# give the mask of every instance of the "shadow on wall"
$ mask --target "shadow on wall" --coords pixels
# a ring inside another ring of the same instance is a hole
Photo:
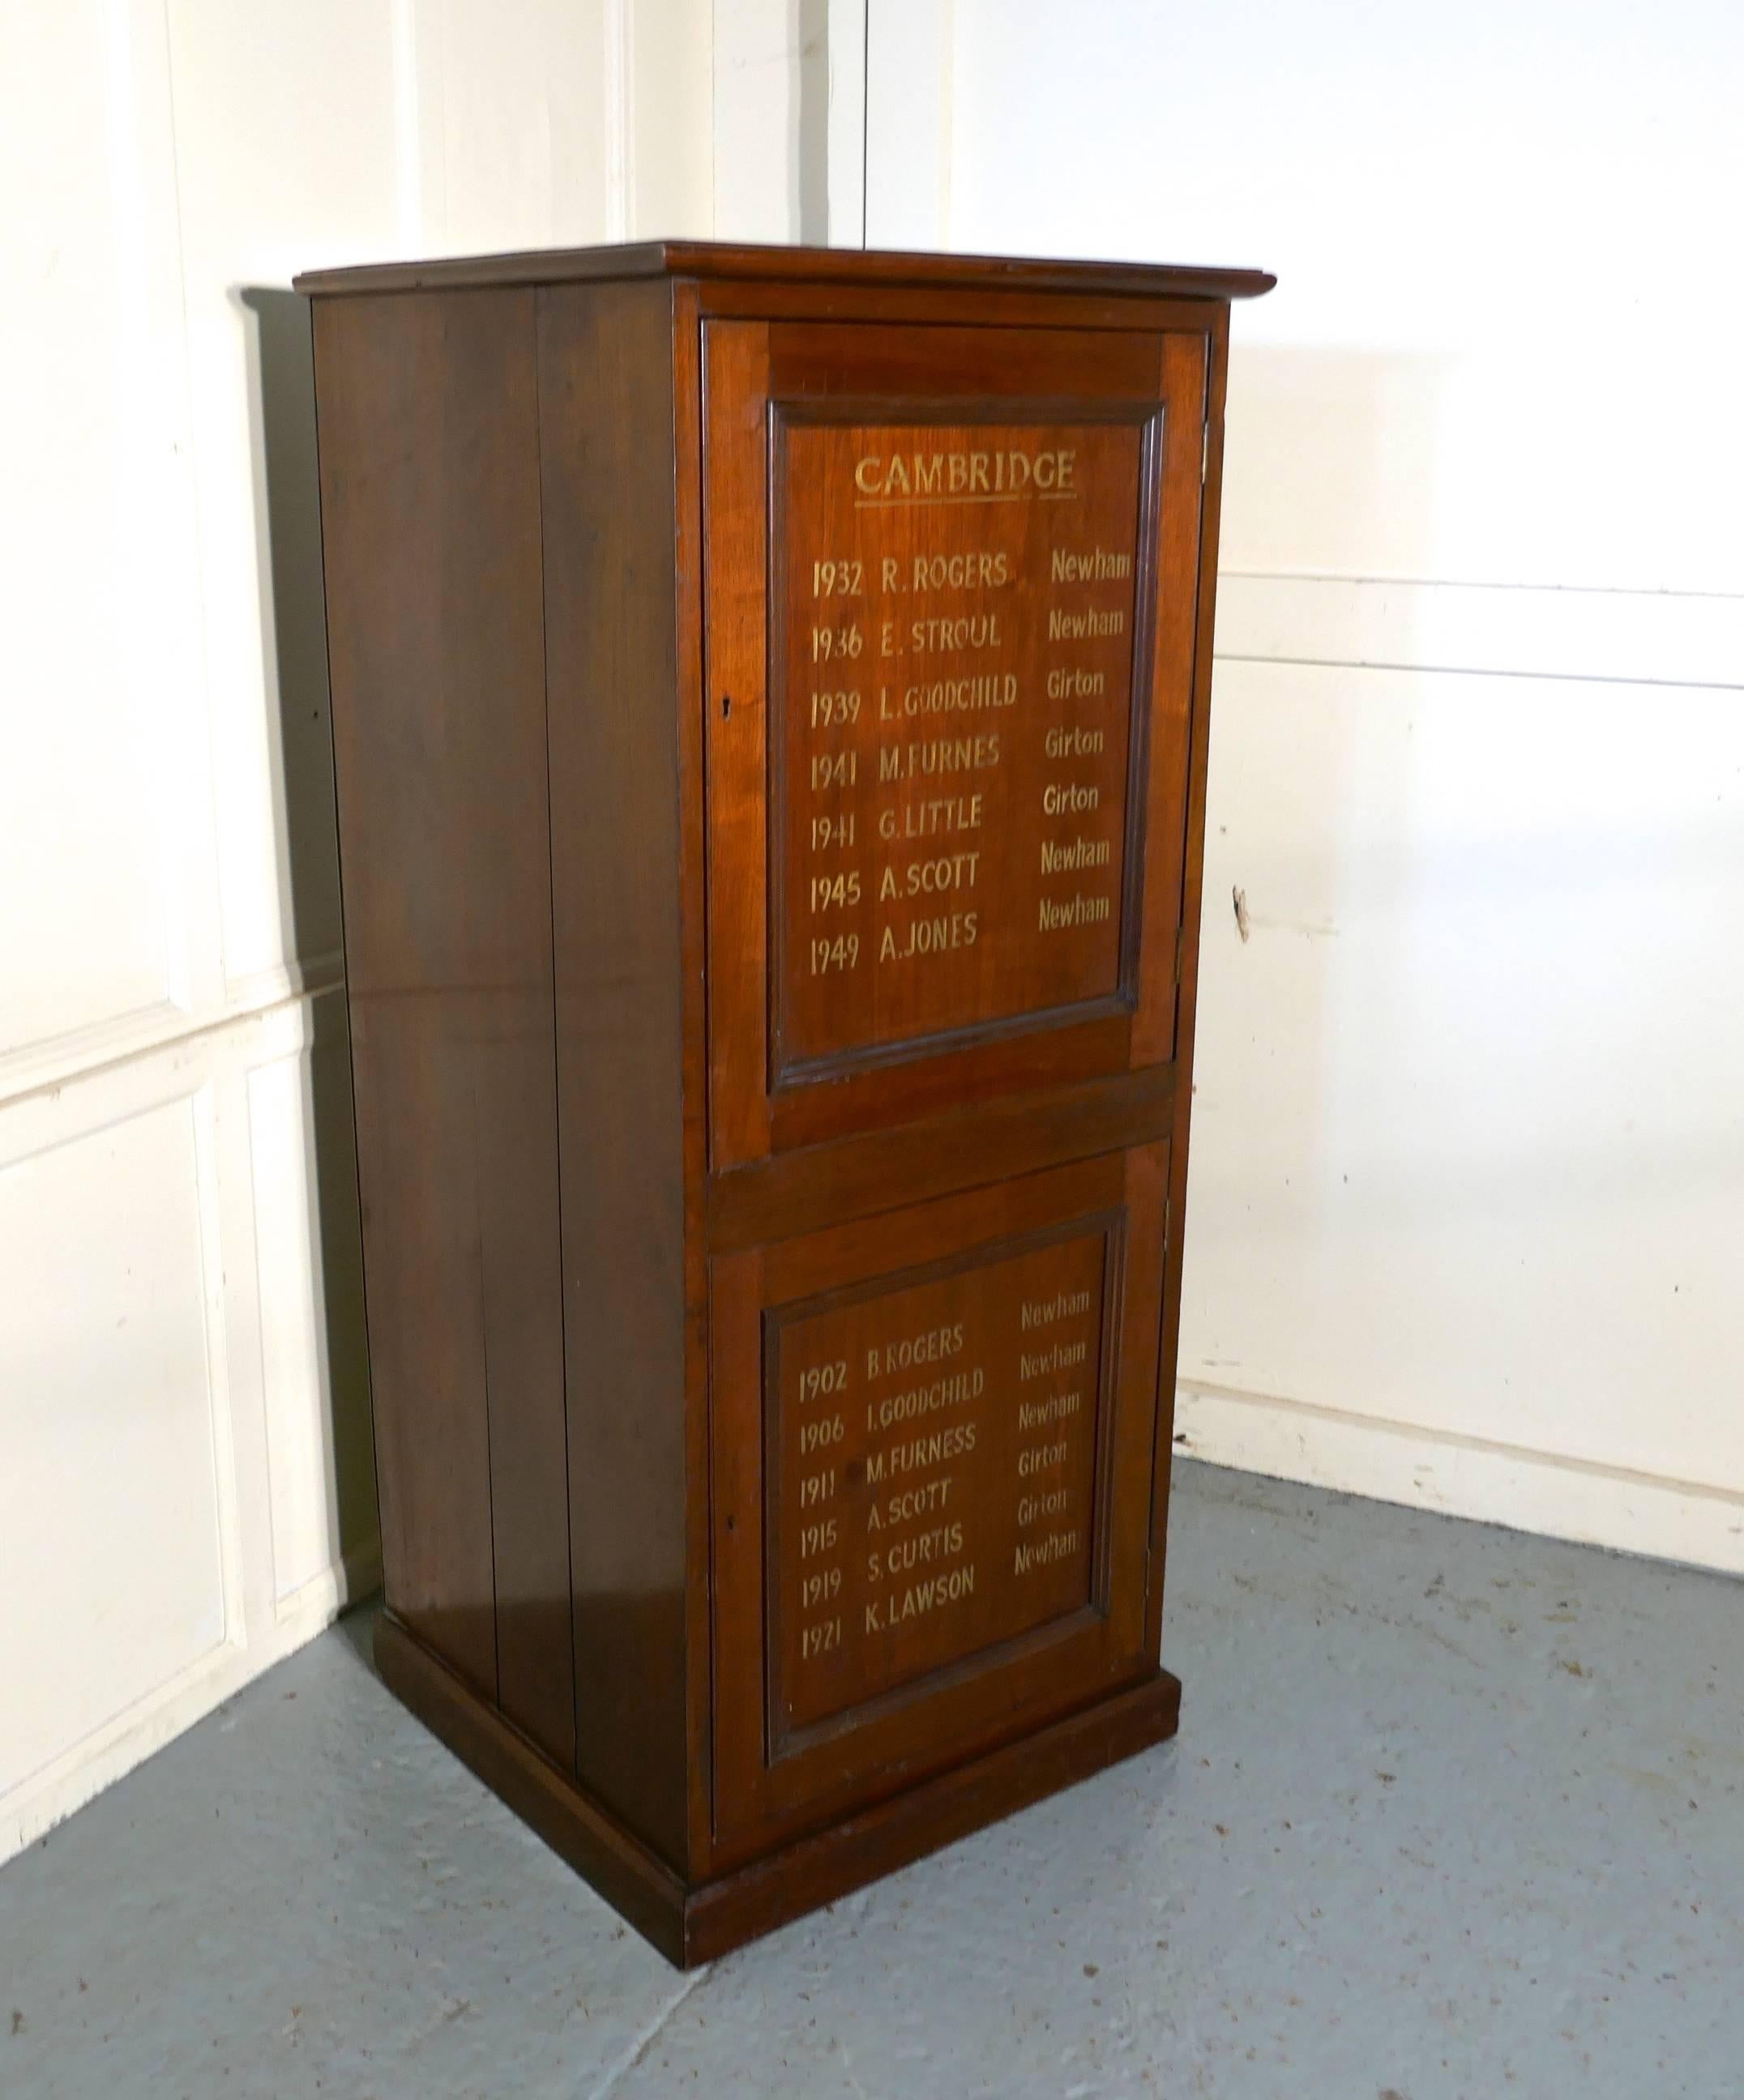
[[[801,244],[823,245],[832,238],[828,219],[828,126],[829,72],[828,0],[798,0],[799,63],[795,73],[793,181],[797,203],[797,236]]]
[[[234,294],[249,320],[258,543],[262,549],[263,633],[268,651],[263,679],[273,719],[269,722],[284,952],[298,958],[304,973],[311,1037],[304,1079],[311,1278],[316,1295],[320,1370],[325,1407],[329,1538],[333,1560],[371,1553],[378,1530],[364,1321],[355,1136],[340,934],[338,869],[316,456],[312,338],[308,301],[288,290],[245,288]]]

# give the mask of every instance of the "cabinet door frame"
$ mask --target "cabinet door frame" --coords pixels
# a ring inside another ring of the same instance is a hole
[[[1174,1052],[1190,757],[1210,337],[1202,329],[926,324],[706,317],[702,323],[705,779],[707,782],[710,1167],[718,1173],[795,1147],[915,1119],[968,1096],[1092,1079],[1169,1060]],[[844,421],[849,408],[891,421],[1134,421],[1149,432],[1135,624],[1145,637],[1132,692],[1120,981],[1115,997],[1060,1009],[1024,1013],[841,1061],[796,1082],[777,1073],[775,903],[779,858],[780,678],[770,638],[777,582],[771,546],[778,446],[794,421]]]
[[[711,1493],[715,1863],[722,1866],[994,1746],[1150,1674],[1156,1661],[1146,1636],[1155,1485],[1158,1466],[1159,1302],[1167,1252],[1169,1145],[1163,1140],[776,1243],[717,1256],[711,1265],[712,1399]],[[771,1586],[778,1577],[767,1522],[775,1459],[769,1449],[768,1353],[774,1322],[828,1294],[852,1293],[925,1269],[978,1265],[1075,1232],[1104,1232],[1118,1261],[1102,1306],[1103,1427],[1096,1462],[1089,1604],[894,1686],[831,1721],[786,1735],[773,1712]]]

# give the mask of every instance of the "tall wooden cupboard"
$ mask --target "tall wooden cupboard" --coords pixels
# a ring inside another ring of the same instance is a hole
[[[1172,1732],[1181,1688],[1159,1663],[1188,1126],[1229,302],[1269,289],[1262,273],[667,244],[311,274],[344,924],[386,1600],[376,1651],[389,1685],[675,1962],[703,1959]]]

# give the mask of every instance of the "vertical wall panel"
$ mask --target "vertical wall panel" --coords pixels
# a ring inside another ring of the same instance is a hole
[[[1744,1417],[1731,1401],[1744,1350],[1744,1312],[1733,1285],[1744,1224],[1744,982],[1715,961],[1733,948],[1744,876],[1744,711],[1726,694],[1679,695],[1676,745],[1636,732],[1667,707],[1648,687],[1586,686],[1578,739],[1567,735],[1568,695],[1556,681],[1247,663],[1221,667],[1214,741],[1197,1106],[1181,1376],[1186,1383],[1294,1398],[1316,1406],[1736,1493],[1744,1484]]]
[[[0,1328],[0,1591],[9,1601],[0,1628],[0,1797],[217,1647],[227,1632],[218,1450],[209,1370],[208,1308],[193,1109],[184,1097],[0,1167],[0,1273],[5,1277],[6,1317]]]
[[[263,1400],[267,1427],[275,1604],[282,1603],[367,1547],[377,1521],[363,1330],[350,1083],[342,1002],[335,993],[315,1003],[316,1038],[254,1068],[246,1077]]]
[[[388,7],[346,0],[274,0],[240,9],[221,0],[172,0],[168,11],[201,538],[201,585],[219,839],[226,976],[237,987],[302,961],[330,976],[339,946],[307,306],[282,289],[318,245],[324,260],[373,256],[392,246],[396,229],[398,165],[391,112],[396,90]]]
[[[707,237],[717,231],[713,181],[715,117],[713,68],[717,11],[712,0],[609,0],[626,23],[625,127],[628,188],[621,228],[613,223],[608,238]]]
[[[0,1054],[166,1003],[188,1006],[208,960],[207,916],[184,892],[183,856],[203,835],[199,797],[184,801],[185,726],[200,703],[197,596],[172,159],[159,25],[150,10],[70,0],[63,7],[10,7],[0,20],[0,75],[8,100],[0,132],[0,263],[10,289],[0,412],[7,501],[0,508],[0,571],[6,578],[5,759],[0,780]]]
[[[603,26],[611,0],[521,0],[513,7],[479,6],[478,0],[417,0],[414,7],[425,251],[457,254],[506,248],[584,245],[607,238],[609,164]]]

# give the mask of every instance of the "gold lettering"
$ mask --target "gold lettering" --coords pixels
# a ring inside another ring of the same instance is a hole
[[[974,1452],[977,1437],[977,1424],[971,1421],[934,1432],[929,1435],[869,1453],[866,1460],[868,1481],[876,1486],[904,1473],[923,1471]]]
[[[1020,1454],[1018,1468],[1019,1477],[1022,1478],[1063,1461],[1068,1449],[1067,1440],[1062,1439],[1049,1445],[1032,1447]]]
[[[1100,755],[1104,745],[1104,732],[1099,730],[1073,726],[1051,728],[1045,735],[1044,753],[1049,758],[1088,757]]]
[[[978,1398],[985,1386],[985,1373],[978,1368],[868,1402],[866,1413],[868,1432],[885,1428]]]
[[[916,654],[999,647],[1001,644],[998,615],[989,614],[956,618],[935,617],[912,621],[910,632],[910,648]]]
[[[978,912],[970,911],[912,921],[906,929],[906,945],[898,947],[890,929],[885,927],[880,951],[880,961],[942,954],[975,945],[978,934]]]
[[[923,1616],[948,1604],[956,1603],[973,1594],[975,1586],[975,1563],[966,1563],[937,1577],[909,1586],[898,1600],[894,1591],[885,1604],[888,1624],[894,1626],[909,1618]]]
[[[1111,857],[1111,845],[1108,840],[1087,839],[1080,836],[1064,846],[1044,840],[1040,845],[1040,871],[1044,874],[1066,872],[1109,865]]]
[[[890,1545],[885,1555],[886,1567],[892,1574],[903,1573],[931,1561],[960,1554],[963,1544],[962,1524],[954,1521]]]
[[[1020,1401],[1018,1412],[1018,1427],[1022,1430],[1050,1425],[1078,1412],[1081,1405],[1082,1395],[1074,1391],[1039,1401]]]
[[[1124,550],[1096,548],[1084,554],[1062,549],[1053,549],[1051,560],[1051,580],[1058,582],[1088,582],[1128,580],[1132,575],[1132,556]]]
[[[1024,1330],[1049,1323],[1062,1317],[1075,1317],[1088,1312],[1092,1306],[1092,1295],[1088,1290],[1074,1292],[1062,1291],[1049,1300],[1024,1300],[1020,1308],[1020,1324]]]
[[[941,1361],[962,1352],[965,1334],[963,1324],[959,1321],[943,1325],[896,1342],[872,1346],[868,1352],[867,1375],[871,1379]]]
[[[879,779],[881,784],[916,777],[991,768],[1000,763],[1000,739],[996,730],[981,735],[935,739],[889,746],[879,752]]]
[[[969,850],[928,860],[909,862],[905,871],[906,893],[910,896],[941,893],[975,885],[980,852]]]
[[[1104,611],[1092,609],[1079,612],[1065,612],[1057,608],[1049,608],[1048,634],[1049,640],[1079,640],[1115,638],[1124,632],[1125,614],[1123,607]]]
[[[912,587],[917,590],[951,589],[1000,588],[1011,580],[1010,557],[1004,549],[995,553],[977,550],[950,554],[916,554],[912,558]],[[886,558],[887,589],[894,587],[888,577],[889,561]]]
[[[1104,693],[1106,684],[1103,672],[1072,668],[1050,670],[1046,681],[1046,691],[1049,699],[1098,697]]]
[[[1058,1514],[1064,1511],[1069,1500],[1068,1490],[1062,1488],[1040,1494],[1023,1496],[1018,1500],[1017,1513],[1019,1528],[1024,1528],[1041,1518]]]
[[[947,1507],[954,1477],[946,1473],[923,1485],[892,1493],[885,1502],[881,1515],[879,1505],[874,1502],[868,1512],[868,1529],[894,1529]]]
[[[984,798],[978,793],[973,796],[931,799],[881,811],[878,820],[879,836],[885,840],[922,839],[981,828]]]
[[[939,681],[924,685],[912,685],[904,689],[901,712],[910,718],[929,713],[978,711],[1015,705],[1018,697],[1018,682],[1014,673],[993,673],[974,678]],[[887,709],[881,709],[881,719],[894,719]]]
[[[1066,448],[1031,453],[1022,450],[960,452],[862,456],[854,466],[854,484],[861,497],[894,501],[968,502],[1024,500],[1031,490],[1054,499],[1074,495],[1075,451]]]
[[[1062,930],[1107,922],[1111,917],[1111,900],[1105,896],[1087,895],[1080,892],[1066,903],[1044,898],[1039,904],[1038,928],[1041,931]]]
[[[1074,1530],[1053,1532],[1034,1546],[1020,1542],[1014,1549],[1013,1573],[1022,1574],[1075,1554],[1078,1548],[1080,1533]]]
[[[1020,1352],[1019,1362],[1020,1382],[1083,1365],[1088,1357],[1088,1343],[1084,1339],[1071,1342],[1056,1342],[1049,1348],[1038,1352]]]

